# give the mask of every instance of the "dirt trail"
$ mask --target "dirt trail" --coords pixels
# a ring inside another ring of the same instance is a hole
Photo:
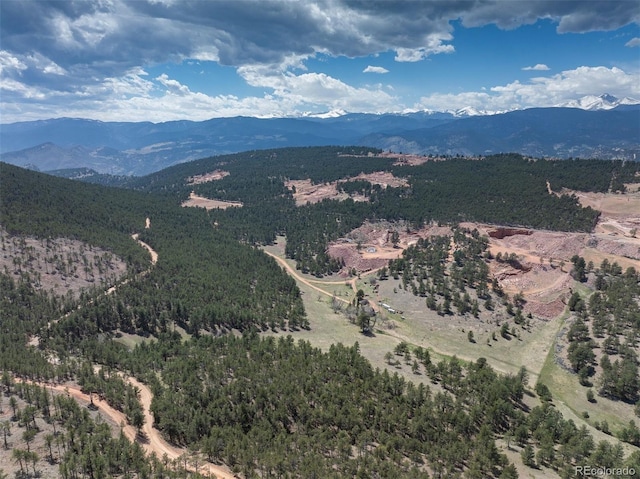
[[[263,250],[265,254],[269,255],[277,261],[281,266],[285,268],[288,273],[298,281],[319,292],[325,295],[330,297],[334,297],[334,295],[314,285],[311,281],[307,280],[299,275],[285,260],[274,254],[270,252]],[[340,297],[336,299],[344,303],[348,304],[351,302]],[[342,281],[341,284],[345,284]]]
[[[144,242],[139,239],[139,235],[140,234],[136,233],[132,235],[132,238],[136,241],[150,253],[152,266],[156,264],[158,260],[158,253],[154,250],[151,247],[151,246]],[[150,224],[149,219],[147,217],[147,221],[150,226]]]
[[[122,426],[124,435],[130,440],[139,442],[148,454],[154,452],[159,458],[166,454],[168,458],[172,460],[182,457],[186,457],[188,470],[196,471],[191,458],[192,454],[186,449],[173,446],[163,439],[159,431],[153,428],[153,418],[150,408],[153,397],[152,393],[148,387],[134,378],[126,376],[125,381],[138,388],[140,401],[144,411],[145,423],[142,429],[143,437],[139,437],[134,427],[127,424],[126,416],[121,412],[115,409],[105,401],[93,395],[93,404],[99,409],[101,413],[109,417],[113,422]],[[232,479],[236,477],[227,468],[210,463],[200,459],[198,463],[197,473],[207,473],[212,477],[227,479]],[[38,383],[40,385],[52,390],[64,393],[77,400],[90,403],[92,398],[75,386]],[[135,234],[131,237],[150,252],[152,265],[156,265],[158,258],[158,253],[147,244],[138,239],[139,235]],[[116,285],[105,292],[105,294],[112,294],[116,289]],[[150,227],[150,221],[147,217],[146,228]],[[126,284],[126,280],[119,285]],[[22,381],[16,377],[17,382]]]
[[[190,452],[187,449],[174,446],[165,441],[160,432],[153,427],[154,420],[150,410],[150,406],[153,398],[153,394],[148,387],[134,378],[128,376],[127,381],[132,385],[139,389],[139,398],[144,410],[145,423],[142,430],[146,440],[141,443],[147,453],[155,452],[158,457],[162,457],[165,453],[169,459],[173,460],[185,455],[190,456]],[[213,464],[201,459],[198,462],[198,472],[201,473],[205,472],[218,478],[231,479],[237,477],[225,467]],[[195,471],[194,465],[187,465],[188,469]]]
[[[153,397],[152,393],[148,387],[134,378],[127,376],[126,381],[138,388],[140,401],[143,407],[145,423],[142,429],[143,436],[138,436],[135,428],[127,423],[126,417],[122,412],[115,409],[104,400],[98,398],[97,395],[93,395],[93,403],[103,415],[107,416],[111,421],[121,426],[124,434],[130,441],[139,443],[148,454],[153,452],[161,459],[165,453],[170,460],[186,456],[189,460],[191,453],[186,449],[173,446],[163,439],[159,431],[153,428],[153,417],[150,411],[150,407]],[[77,400],[87,403],[91,403],[91,395],[84,393],[78,386],[42,383],[34,383],[48,389],[62,393]],[[213,477],[225,479],[233,479],[237,477],[226,468],[205,461],[201,458],[198,462],[198,473],[208,472]],[[23,380],[14,377],[14,382],[32,382]],[[195,467],[188,463],[187,468],[195,472]]]
[[[343,285],[350,285],[355,294],[357,290],[356,278],[340,281],[307,280],[298,274],[296,270],[289,265],[284,259],[268,251],[264,250],[262,251],[273,258],[296,280],[325,295],[333,298],[334,295],[314,285],[315,282],[317,284],[332,285],[338,284]],[[363,276],[370,275],[382,268],[377,268],[360,274]],[[349,305],[351,301],[336,297],[336,299]],[[377,309],[377,305],[370,300],[374,309]]]

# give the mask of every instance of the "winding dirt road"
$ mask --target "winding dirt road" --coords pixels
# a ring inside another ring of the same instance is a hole
[[[210,476],[222,479],[232,479],[237,478],[228,468],[207,462],[201,458],[197,460],[197,468],[195,458],[186,448],[179,448],[168,443],[162,436],[160,432],[153,427],[154,420],[150,410],[153,394],[147,386],[132,377],[125,377],[124,379],[139,390],[139,399],[144,411],[145,423],[142,429],[142,437],[138,436],[134,427],[127,424],[126,416],[122,412],[115,409],[105,401],[93,395],[93,403],[103,415],[107,416],[113,422],[122,426],[124,435],[130,440],[138,442],[148,454],[153,452],[161,459],[165,454],[171,460],[186,458],[187,469],[200,473],[206,473]],[[66,385],[37,383],[51,390],[66,394],[75,399],[83,402],[90,403],[92,398],[75,385]],[[152,267],[158,262],[158,253],[149,245],[139,239],[139,234],[135,233],[131,237],[150,253]],[[112,294],[116,291],[117,287],[127,283],[128,279],[106,290],[104,294]],[[150,221],[147,217],[145,227],[150,228]],[[148,273],[150,269],[140,273],[144,275]],[[17,377],[15,381],[21,381]]]
[[[228,468],[209,463],[203,460],[199,460],[197,469],[189,459],[190,454],[187,449],[177,447],[168,443],[153,426],[154,420],[150,407],[153,397],[151,390],[145,385],[134,378],[128,376],[126,380],[132,385],[138,388],[140,401],[143,408],[145,423],[142,429],[144,440],[140,440],[136,435],[135,429],[131,426],[126,426],[128,439],[139,441],[147,453],[155,452],[158,457],[162,457],[166,454],[169,459],[173,460],[180,458],[187,457],[187,468],[193,471],[201,473],[205,472],[218,478],[227,479],[232,479],[236,477]],[[149,245],[139,239],[139,234],[135,234],[131,237],[150,253],[152,266],[158,262],[158,253]],[[115,410],[105,403],[108,408],[103,411],[115,420],[119,420],[117,415],[124,417],[120,412]],[[145,228],[150,228],[150,219],[146,218]],[[75,392],[79,394],[84,394],[80,391]],[[115,412],[117,416],[110,416]]]
[[[139,239],[139,234],[137,233],[132,235],[132,238],[136,241],[150,253],[151,259],[151,264],[154,265],[157,263],[158,259],[158,255],[156,251],[151,248],[151,246],[144,242],[140,240]]]
[[[93,394],[93,403],[98,409],[101,414],[107,417],[116,424],[121,425],[124,434],[130,441],[139,443],[148,454],[155,453],[160,459],[166,454],[170,460],[187,457],[187,469],[195,472],[196,468],[193,463],[192,454],[186,449],[174,446],[165,441],[158,430],[153,428],[153,417],[150,411],[150,405],[154,395],[147,386],[132,377],[126,377],[125,380],[138,389],[140,401],[143,407],[145,423],[142,429],[143,437],[138,436],[134,427],[128,424],[124,413],[115,409],[105,401]],[[67,385],[40,383],[35,383],[42,387],[64,394],[84,403],[90,403],[92,398],[75,385]],[[207,473],[212,477],[224,479],[233,479],[237,477],[228,468],[210,463],[199,458],[197,472],[202,473]],[[14,378],[14,382],[24,382],[18,378]]]

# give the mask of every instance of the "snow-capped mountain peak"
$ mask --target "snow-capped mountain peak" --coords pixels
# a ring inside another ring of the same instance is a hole
[[[578,99],[565,102],[555,106],[563,107],[578,108],[586,110],[607,110],[615,108],[621,105],[628,105],[639,104],[640,101],[627,97],[620,99],[610,94],[606,93],[599,96],[592,95],[588,95]]]

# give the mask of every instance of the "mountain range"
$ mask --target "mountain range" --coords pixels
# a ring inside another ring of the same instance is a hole
[[[504,152],[513,152],[536,157],[625,159],[632,160],[640,157],[640,106],[629,99],[619,100],[609,94],[598,97],[586,97],[572,107],[535,108],[496,114],[481,114],[469,108],[453,112],[419,112],[400,114],[366,114],[356,113],[318,117],[261,119],[250,117],[217,118],[201,122],[185,121],[127,123],[65,118],[5,124],[0,126],[0,159],[6,162],[43,171],[87,167],[101,173],[117,175],[144,175],[175,164],[200,158],[249,150],[294,146],[354,145],[368,146],[399,152],[426,155],[483,155]]]

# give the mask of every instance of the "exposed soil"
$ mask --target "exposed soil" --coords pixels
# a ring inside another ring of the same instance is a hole
[[[515,254],[521,267],[515,268],[505,262],[489,261],[490,272],[508,294],[522,293],[526,301],[524,311],[545,319],[551,319],[562,312],[569,296],[573,280],[570,276],[571,258],[577,254],[598,267],[605,258],[610,262],[616,262],[624,268],[632,266],[640,271],[640,234],[633,229],[640,230],[640,192],[623,194],[576,193],[582,204],[599,209],[602,215],[593,233],[570,233],[506,227],[473,223],[464,223],[460,225],[470,229],[478,229],[481,234],[489,237],[489,248],[494,257],[499,253],[508,255]],[[424,237],[450,234],[450,228],[431,225],[418,230],[407,229],[405,224],[379,223],[367,223],[329,245],[328,252],[333,257],[342,259],[346,266],[340,274],[345,278],[354,267],[359,272],[364,272],[387,265],[388,260],[399,257],[404,249]],[[399,241],[395,248],[390,241],[393,230],[399,233]]]
[[[79,241],[66,238],[46,239],[37,239],[33,237],[9,236],[5,230],[0,228],[0,236],[2,243],[2,250],[0,256],[0,267],[4,272],[18,276],[28,272],[32,283],[36,288],[54,292],[58,294],[69,294],[77,298],[82,290],[94,287],[104,287],[115,284],[126,271],[126,263],[111,252]]]
[[[304,205],[308,203],[316,203],[325,199],[344,200],[350,197],[355,201],[369,201],[365,196],[355,194],[350,196],[347,193],[339,192],[337,188],[338,181],[327,183],[314,184],[309,178],[305,180],[290,180],[284,183],[290,190],[294,190],[293,196],[298,206]],[[362,173],[354,177],[344,179],[339,181],[366,180],[373,184],[378,185],[384,188],[405,186],[408,184],[406,179],[395,177],[392,173],[381,171],[366,174]]]
[[[244,205],[240,202],[234,202],[211,199],[197,195],[192,191],[188,200],[184,201],[182,204],[183,207],[197,207],[204,208],[208,210],[213,209],[225,209],[231,207],[241,207]]]
[[[174,446],[165,441],[159,431],[153,428],[153,416],[150,411],[150,407],[153,396],[149,388],[134,378],[128,377],[124,379],[139,389],[139,398],[144,411],[145,423],[142,429],[142,434],[138,435],[134,427],[127,424],[126,417],[123,413],[113,408],[105,401],[93,395],[93,403],[97,408],[94,415],[100,414],[111,426],[116,434],[122,427],[122,431],[129,440],[138,442],[148,454],[154,453],[161,458],[165,453],[170,460],[186,457],[188,458],[187,469],[195,471],[192,459],[192,455],[187,449]],[[65,384],[41,384],[57,394],[65,394],[77,400],[81,405],[86,406],[90,404],[92,398],[73,383]],[[236,477],[228,468],[207,462],[201,459],[198,463],[198,472],[213,474],[218,478],[231,479]],[[42,444],[37,443],[32,446],[38,449],[40,458],[48,457],[48,449],[44,449],[44,440]],[[45,477],[58,477],[57,466],[51,465]],[[0,459],[10,457],[10,452],[3,449],[0,452]],[[4,415],[8,415],[10,411],[5,407]],[[42,439],[45,435],[41,432],[39,435]],[[10,461],[1,461],[8,465]],[[48,428],[45,422],[42,427]]]
[[[158,253],[154,250],[153,250],[149,244],[142,242],[144,241],[139,240],[139,234],[132,234],[132,238],[136,241],[144,248],[148,251],[151,257],[151,264],[154,265],[157,263],[158,259]]]
[[[8,397],[0,393],[0,400],[2,404],[0,411],[0,422],[9,421],[11,426],[10,430],[11,434],[8,438],[7,444],[9,448],[0,447],[0,471],[4,472],[9,477],[20,477],[20,464],[12,458],[12,450],[16,448],[27,451],[27,446],[22,436],[25,430],[17,421],[11,421],[12,413]],[[50,462],[50,452],[45,441],[45,436],[54,432],[53,427],[42,418],[37,416],[35,420],[38,432],[29,447],[30,451],[35,452],[40,459],[36,464],[36,470],[40,473],[40,477],[48,479],[62,477],[59,473],[59,453],[57,445],[52,445],[54,463]],[[103,409],[88,409],[89,414],[95,420],[99,415],[110,426],[113,435],[117,436],[120,431],[120,421],[117,421],[117,414],[111,416],[104,414]],[[27,403],[15,395],[18,407],[22,411]],[[66,394],[62,385],[57,388],[51,388],[54,394]],[[79,399],[81,405],[86,406],[90,403],[88,396],[86,400]],[[32,467],[29,463],[29,472],[32,473]],[[94,396],[94,403],[97,403],[96,399]],[[120,413],[114,410],[115,413]]]
[[[207,173],[187,178],[187,184],[191,185],[196,184],[200,184],[219,180],[231,174],[229,172],[224,170],[217,169],[213,171],[208,173]]]

